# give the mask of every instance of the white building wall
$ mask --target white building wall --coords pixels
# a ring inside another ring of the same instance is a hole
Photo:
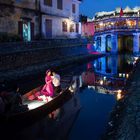
[[[71,9],[71,11],[72,15],[71,15],[74,21],[79,22],[79,6],[80,2],[77,0],[72,0],[72,4],[73,2],[76,6],[76,12],[74,13],[73,14]],[[72,10],[72,5],[71,8]]]
[[[47,15],[41,16],[43,17],[42,20],[42,32],[45,39],[46,37],[46,31],[45,33],[46,29],[45,20],[48,19],[52,19],[52,36],[53,38],[62,37],[76,38],[77,36],[80,32],[76,33],[76,23],[80,24],[79,23],[79,6],[80,2],[77,0],[63,0],[63,8],[62,10],[58,9],[57,8],[57,2],[56,0],[52,0],[52,5],[51,7],[46,5],[44,5],[44,0],[42,0],[41,3],[41,8],[42,12],[43,12],[49,15]],[[67,22],[67,28],[68,26],[67,32],[63,32],[62,29],[62,22],[65,21]],[[74,24],[74,28],[75,30],[74,32],[70,32],[70,24]],[[72,11],[72,4],[74,3],[76,7],[76,11],[74,14]]]

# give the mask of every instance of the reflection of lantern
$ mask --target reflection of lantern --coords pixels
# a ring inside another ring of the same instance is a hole
[[[134,57],[135,61],[139,60],[138,59],[138,57]]]
[[[104,80],[106,80],[106,77],[104,75]]]
[[[123,74],[119,73],[119,77],[123,76],[121,75]]]
[[[100,85],[103,85],[103,80],[100,80]]]
[[[104,25],[102,21],[101,23],[98,24],[101,26],[103,26]]]
[[[122,97],[121,92],[123,91],[119,90],[117,92],[117,100],[120,100]]]
[[[129,74],[126,74],[126,78],[130,77],[129,76]]]
[[[117,100],[120,100],[121,98],[121,94],[119,92],[117,95]]]

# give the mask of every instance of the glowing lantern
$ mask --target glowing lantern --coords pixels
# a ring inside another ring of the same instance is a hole
[[[126,78],[130,77],[129,76],[129,74],[126,74]]]
[[[102,22],[98,25],[103,26],[103,22]]]
[[[100,85],[103,85],[103,80],[100,80]]]

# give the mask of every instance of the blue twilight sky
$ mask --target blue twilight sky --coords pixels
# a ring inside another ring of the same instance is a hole
[[[132,8],[136,6],[140,6],[140,0],[83,0],[83,1],[80,6],[80,14],[82,14],[92,18],[96,12],[105,11],[112,11],[116,9],[116,7],[120,7],[125,8],[126,6],[130,6],[128,7]]]

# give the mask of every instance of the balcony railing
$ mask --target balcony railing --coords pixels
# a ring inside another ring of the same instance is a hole
[[[103,28],[99,28],[97,29],[96,27],[95,32],[95,33],[98,32],[111,31],[113,30],[118,31],[125,31],[138,30],[136,29],[140,30],[140,25],[139,27],[133,26],[129,27],[131,26],[120,26],[116,27],[117,26],[113,27]]]

